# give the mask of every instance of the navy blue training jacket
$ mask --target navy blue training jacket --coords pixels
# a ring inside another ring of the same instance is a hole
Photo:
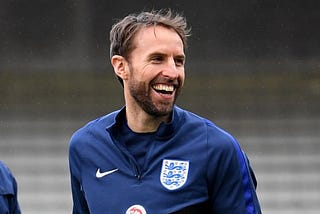
[[[125,108],[92,121],[74,133],[71,139],[69,147],[69,162],[73,203],[73,213],[78,214],[82,213],[105,214],[113,213],[126,214],[167,214],[171,213],[180,214],[186,213],[217,214],[257,214],[261,213],[255,189],[255,178],[246,156],[242,151],[235,138],[208,120],[175,106],[171,123],[161,124],[158,130],[154,133],[150,148],[147,152],[143,168],[139,166],[136,160],[130,152],[121,141],[123,137],[121,133],[125,122]]]

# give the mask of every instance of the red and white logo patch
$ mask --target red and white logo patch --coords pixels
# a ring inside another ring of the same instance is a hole
[[[126,212],[126,214],[147,214],[147,213],[143,206],[139,205],[134,205],[130,207],[129,207]]]

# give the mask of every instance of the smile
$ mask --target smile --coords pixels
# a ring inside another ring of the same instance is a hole
[[[172,94],[174,91],[175,87],[173,85],[159,84],[155,84],[154,86],[153,84],[153,89],[158,92],[161,93],[168,94]]]

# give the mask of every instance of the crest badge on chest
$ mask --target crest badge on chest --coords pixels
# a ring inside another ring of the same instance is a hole
[[[166,189],[171,190],[175,190],[180,188],[187,182],[189,169],[189,161],[173,160],[168,159],[164,159],[162,163],[162,166],[160,175],[160,179],[161,183]]]

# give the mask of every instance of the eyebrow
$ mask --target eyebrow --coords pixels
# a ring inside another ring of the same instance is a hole
[[[150,54],[149,55],[148,57],[149,59],[155,56],[166,56],[168,55],[162,52],[154,52]],[[185,60],[185,58],[186,58],[184,54],[178,54],[180,55],[175,55],[174,58],[182,59]]]

